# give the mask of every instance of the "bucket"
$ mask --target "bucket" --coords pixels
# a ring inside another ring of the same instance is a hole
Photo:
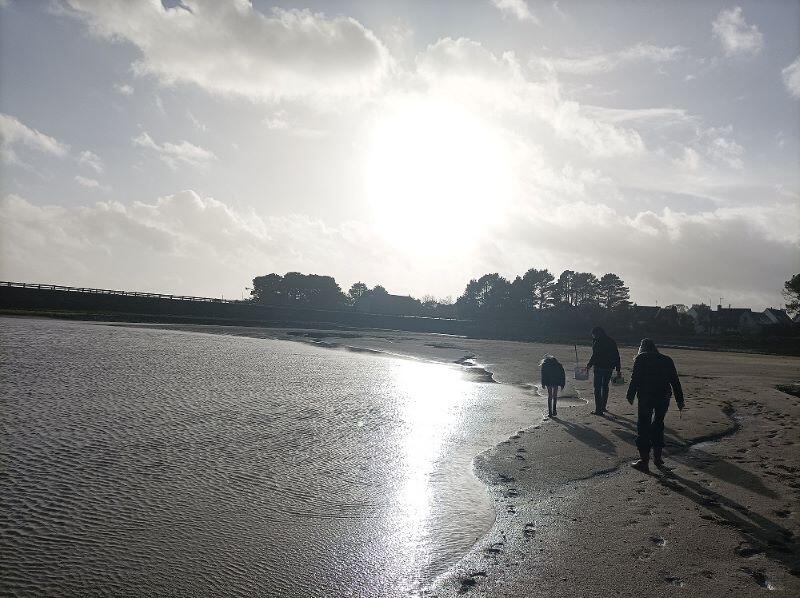
[[[622,385],[626,382],[623,374],[621,372],[620,374],[613,376],[611,380],[612,384],[617,385]]]
[[[574,369],[574,376],[576,380],[589,380],[589,372],[588,368],[584,367],[576,366]]]
[[[576,365],[574,369],[574,376],[576,380],[588,380],[589,376],[588,368],[579,366],[578,364],[579,362],[578,356],[577,345],[574,345],[575,351]]]

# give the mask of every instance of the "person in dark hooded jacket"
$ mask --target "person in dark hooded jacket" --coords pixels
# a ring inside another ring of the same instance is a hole
[[[541,369],[541,386],[548,389],[548,415],[551,417],[557,416],[557,400],[559,387],[563,390],[566,380],[565,372],[563,366],[554,356],[547,354],[540,363]]]
[[[597,326],[592,329],[592,355],[587,365],[587,369],[594,367],[594,386],[595,408],[594,414],[603,415],[606,411],[609,393],[609,386],[613,368],[620,375],[620,356],[616,342],[606,334],[602,327]]]
[[[653,461],[658,466],[663,464],[662,452],[664,445],[664,420],[673,391],[679,411],[684,409],[684,395],[673,360],[669,357],[660,353],[652,339],[645,338],[641,341],[639,353],[635,359],[627,396],[628,403],[633,404],[634,397],[638,396],[637,446],[641,458],[631,465],[643,472],[649,472],[649,461],[651,447],[653,451]]]

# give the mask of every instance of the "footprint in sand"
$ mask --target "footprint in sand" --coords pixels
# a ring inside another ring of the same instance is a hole
[[[524,527],[523,532],[524,536],[528,539],[532,538],[535,534],[536,533],[536,529],[534,523],[527,523]]]
[[[504,542],[500,541],[492,544],[488,547],[484,549],[484,552],[487,557],[491,555],[492,556],[497,556],[503,552]]]
[[[668,576],[664,578],[667,583],[674,586],[680,587],[684,587],[685,583],[680,578],[673,576]]]
[[[664,538],[660,536],[655,535],[650,537],[651,542],[658,547],[662,548],[666,546],[667,542]]]
[[[763,551],[756,548],[750,545],[745,542],[741,542],[735,550],[737,555],[743,558],[750,558],[758,555],[763,554]]]
[[[478,571],[480,572],[473,573],[466,577],[461,580],[461,586],[459,590],[460,593],[465,593],[475,586],[477,585],[478,578],[487,578],[487,573],[483,571]]]
[[[767,579],[765,569],[760,569],[754,570],[744,567],[741,570],[749,575],[762,587],[769,590],[773,590],[777,588]]]

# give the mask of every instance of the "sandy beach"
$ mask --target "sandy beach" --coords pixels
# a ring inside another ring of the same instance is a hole
[[[627,466],[635,457],[636,411],[624,400],[625,386],[612,386],[607,418],[591,415],[592,382],[569,380],[567,389],[590,401],[565,400],[559,407],[559,417],[534,423],[475,459],[475,474],[487,484],[496,506],[496,523],[459,563],[429,586],[426,596],[528,596],[757,596],[768,589],[785,596],[800,596],[800,557],[797,544],[800,455],[800,399],[775,389],[775,385],[795,382],[800,371],[800,359],[792,357],[663,349],[675,360],[686,396],[686,408],[681,418],[673,402],[667,416],[666,467],[647,476]],[[470,356],[493,375],[494,381],[529,388],[532,400],[541,400],[532,386],[538,379],[537,362],[546,351],[555,354],[571,373],[575,353],[572,346],[482,340],[382,331],[351,332],[249,329],[216,329],[201,327],[204,331],[297,339],[339,349],[372,350],[448,362]],[[628,378],[636,348],[621,347],[623,371]],[[589,349],[578,347],[582,363],[588,359]]]

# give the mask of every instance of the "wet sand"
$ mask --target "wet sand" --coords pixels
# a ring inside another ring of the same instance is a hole
[[[795,383],[800,375],[800,358],[668,349],[678,368],[686,396],[686,409],[680,419],[673,403],[667,415],[666,467],[647,476],[627,466],[635,457],[636,409],[624,400],[625,386],[611,386],[608,418],[592,416],[591,381],[570,381],[567,389],[591,400],[560,403],[559,416],[521,430],[496,447],[476,457],[475,474],[486,483],[495,502],[497,518],[493,527],[456,566],[430,584],[425,596],[728,596],[759,596],[768,589],[785,596],[800,596],[800,560],[798,541],[800,514],[800,399],[775,389],[775,385]],[[223,328],[215,332],[288,338],[354,350],[374,350],[450,362],[470,356],[492,373],[495,381],[527,387],[534,397],[538,361],[545,352],[556,354],[570,374],[575,356],[572,346],[475,340],[444,336],[373,331],[348,333]],[[621,347],[623,370],[628,378],[636,349]],[[588,360],[588,348],[582,347],[581,364]]]

